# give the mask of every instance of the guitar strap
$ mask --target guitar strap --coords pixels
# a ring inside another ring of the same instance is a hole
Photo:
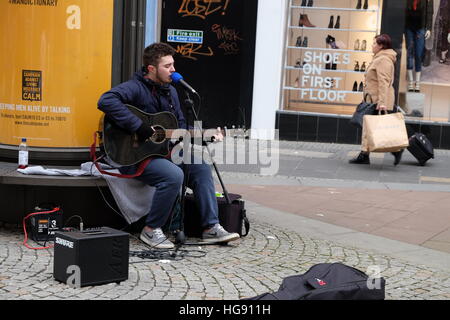
[[[98,160],[96,156],[97,134],[101,134],[100,133],[99,131],[95,131],[94,134],[94,141],[90,148],[90,156],[93,162],[100,173],[123,178],[133,178],[141,175],[144,170],[151,160],[151,158],[148,158],[140,162],[140,163],[136,172],[136,173],[129,175],[123,174],[119,174],[106,171],[102,169],[101,168],[98,162]]]

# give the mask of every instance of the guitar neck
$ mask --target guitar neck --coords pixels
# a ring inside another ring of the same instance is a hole
[[[205,133],[207,134],[207,138],[217,134],[217,130],[213,129],[205,130],[201,131],[196,129],[184,130],[186,129],[164,129],[164,133],[161,132],[166,138],[174,140],[178,140],[179,138],[185,136],[187,132],[191,136],[189,137],[194,138],[201,137],[205,137]],[[221,129],[222,135],[224,135],[224,131],[222,130]],[[157,128],[156,130],[156,134],[159,134]]]

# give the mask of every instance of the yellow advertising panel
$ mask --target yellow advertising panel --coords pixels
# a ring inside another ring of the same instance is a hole
[[[113,0],[0,0],[0,144],[9,145],[18,145],[22,137],[27,138],[28,146],[64,148],[88,147],[92,142],[94,131],[98,129],[98,124],[101,113],[95,108],[100,95],[111,87],[113,8]]]

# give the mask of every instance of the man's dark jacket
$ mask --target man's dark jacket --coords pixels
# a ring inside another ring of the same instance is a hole
[[[155,113],[165,111],[172,112],[177,118],[179,128],[186,128],[186,122],[181,109],[177,91],[173,86],[169,85],[161,86],[144,77],[143,71],[137,71],[132,80],[122,83],[103,94],[98,101],[98,108],[102,111],[119,126],[130,132],[136,132],[143,122],[124,105],[128,104],[148,113]]]

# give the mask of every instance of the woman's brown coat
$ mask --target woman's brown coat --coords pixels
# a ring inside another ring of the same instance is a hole
[[[390,110],[394,110],[395,96],[393,85],[394,77],[394,65],[396,61],[397,53],[391,49],[387,49],[383,50],[380,50],[374,57],[365,74],[364,97],[369,93],[373,102],[379,105],[385,105]]]

